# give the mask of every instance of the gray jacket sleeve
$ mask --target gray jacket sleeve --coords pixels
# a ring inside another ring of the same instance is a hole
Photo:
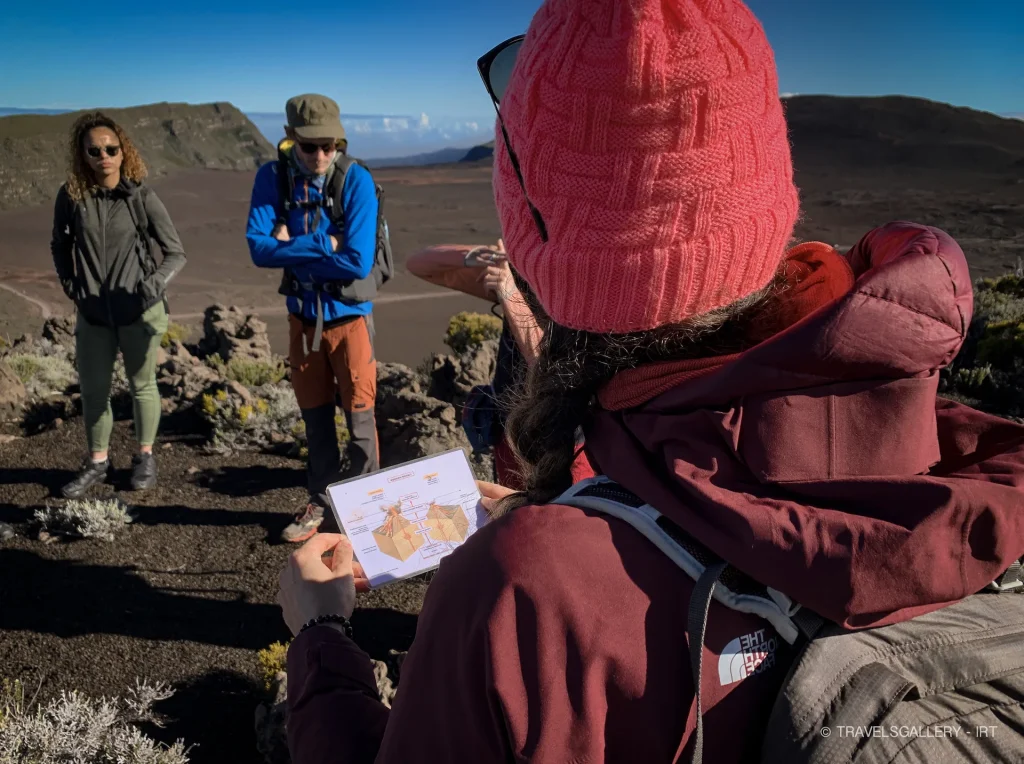
[[[164,205],[157,195],[150,189],[145,197],[145,208],[149,223],[149,232],[156,240],[162,251],[163,259],[154,275],[166,286],[171,280],[184,266],[186,262],[186,256],[179,236]]]
[[[65,186],[62,185],[57,194],[54,209],[54,216],[50,247],[56,273],[63,290],[68,297],[72,297],[73,293],[74,270],[73,257],[74,240],[72,211],[73,207]]]

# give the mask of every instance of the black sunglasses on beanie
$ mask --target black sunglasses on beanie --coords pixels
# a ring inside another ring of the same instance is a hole
[[[482,80],[496,110],[506,150],[525,197],[532,216],[538,228],[542,241],[548,242],[546,226],[542,217],[529,198],[518,159],[511,145],[500,111],[500,102],[504,95],[513,71],[517,56],[526,35],[519,35],[503,42],[478,59],[477,68]]]

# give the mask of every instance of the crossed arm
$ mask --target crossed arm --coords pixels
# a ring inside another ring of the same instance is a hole
[[[268,164],[258,172],[252,193],[246,235],[253,264],[266,268],[284,268],[307,267],[309,275],[316,280],[348,280],[366,278],[372,269],[376,246],[377,208],[378,204],[372,177],[360,167],[353,167],[349,172],[342,195],[346,231],[343,237],[333,224],[311,233],[292,236],[287,229],[277,227],[279,199],[274,165]]]

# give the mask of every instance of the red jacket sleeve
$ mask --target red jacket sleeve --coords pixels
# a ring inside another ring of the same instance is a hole
[[[288,746],[293,764],[368,764],[374,761],[388,721],[389,710],[379,700],[372,664],[367,654],[341,632],[322,624],[302,633],[293,641],[288,654]]]
[[[504,761],[510,756],[502,710],[491,677],[491,648],[488,631],[491,608],[503,582],[499,571],[486,562],[486,548],[470,545],[443,561],[430,586],[417,625],[415,640],[403,664],[399,686],[391,712],[379,701],[370,658],[342,633],[328,626],[316,626],[296,638],[288,653],[289,750],[294,764],[442,764],[446,762]]]
[[[489,547],[484,541],[492,529],[481,529],[479,539],[459,549],[442,562],[429,587],[416,629],[416,638],[402,666],[400,682],[377,764],[444,764],[448,762],[507,762],[513,749],[507,738],[503,705],[494,686],[493,670],[494,648],[490,634],[495,603],[504,585],[502,573],[486,556]]]

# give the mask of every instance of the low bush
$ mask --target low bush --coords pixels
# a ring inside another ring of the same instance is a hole
[[[1024,277],[1016,273],[979,281],[974,287],[974,316],[963,347],[951,366],[941,372],[940,393],[988,412],[1015,419],[1024,418]]]
[[[24,385],[30,398],[37,399],[64,392],[72,384],[77,381],[77,373],[71,362],[65,357],[58,355],[46,355],[26,352],[24,353],[13,353],[7,356],[5,360]]]
[[[251,389],[259,388],[268,385],[275,385],[284,379],[287,372],[283,361],[279,360],[272,363],[256,360],[237,357],[225,362],[219,355],[213,354],[207,360],[208,364],[226,378],[237,382]]]
[[[6,680],[0,686],[0,764],[188,764],[188,751],[181,739],[168,747],[145,736],[137,725],[147,723],[161,726],[161,721],[153,711],[154,704],[174,694],[165,684],[140,682],[122,699],[92,699],[75,692],[62,692],[60,696],[33,710],[25,700],[24,685]]]
[[[258,652],[257,658],[266,691],[272,690],[274,680],[279,673],[287,671],[287,651],[290,643],[275,642]]]
[[[35,520],[45,532],[83,538],[96,538],[108,541],[112,541],[132,519],[127,507],[117,499],[105,500],[70,500],[62,505],[48,506],[35,512]]]
[[[212,428],[210,448],[215,452],[225,454],[257,450],[278,449],[285,445],[297,451],[293,428],[300,419],[300,411],[292,389],[288,386],[267,385],[254,389],[255,402],[248,403],[222,389],[215,393],[207,393],[202,396],[199,409],[201,416]]]
[[[484,314],[465,312],[461,312],[451,317],[444,341],[455,353],[462,354],[470,348],[481,344],[488,340],[499,339],[502,331],[502,321],[494,316]]]
[[[185,325],[169,322],[167,330],[161,339],[161,346],[166,349],[174,342],[183,342],[191,335],[191,329]]]

